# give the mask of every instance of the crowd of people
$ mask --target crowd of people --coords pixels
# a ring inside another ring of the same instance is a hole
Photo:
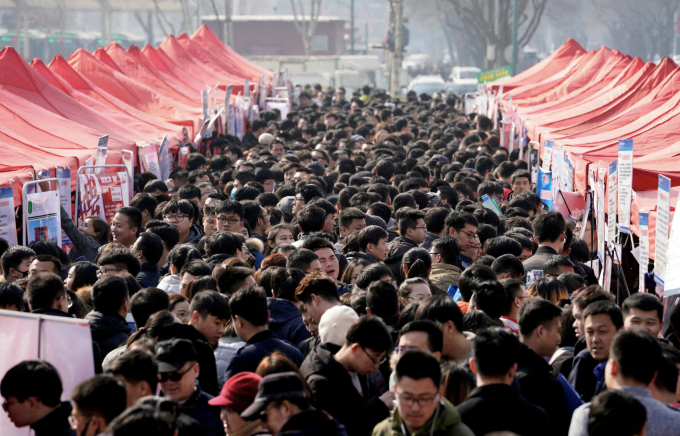
[[[76,225],[62,209],[61,226],[74,245],[68,252],[43,240],[12,248],[1,240],[0,309],[89,320],[95,376],[82,380],[71,393],[63,393],[64,378],[48,360],[22,361],[1,376],[2,407],[16,427],[31,427],[37,436],[156,435],[483,436],[487,435],[656,436],[680,435],[680,309],[666,311],[656,294],[642,292],[618,298],[598,285],[595,230],[577,238],[579,228],[597,229],[594,219],[575,224],[545,206],[533,189],[527,163],[500,146],[499,135],[486,115],[462,115],[455,97],[410,96],[403,102],[371,88],[347,97],[344,89],[321,90],[301,94],[299,107],[282,117],[278,111],[264,111],[241,140],[225,134],[197,145],[184,167],[175,169],[168,180],[159,180],[151,173],[137,174],[130,206],[119,209],[110,223],[92,215]],[[483,205],[482,196],[501,205],[502,216]]]

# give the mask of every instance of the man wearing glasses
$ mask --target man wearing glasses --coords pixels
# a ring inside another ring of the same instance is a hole
[[[190,202],[186,200],[171,200],[163,209],[163,220],[177,229],[179,233],[179,240],[181,244],[194,243],[198,243],[203,236],[203,232],[193,224],[194,220],[194,208]],[[134,240],[130,245],[134,244]]]
[[[478,220],[471,214],[463,212],[453,212],[446,218],[447,234],[456,239],[460,247],[460,257],[464,268],[468,267],[475,261],[468,255],[474,253],[476,248],[480,245],[479,238],[477,232]]]
[[[333,355],[334,345],[327,343],[318,345],[305,360],[300,368],[316,398],[316,407],[327,412],[345,426],[348,435],[365,436],[370,435],[375,425],[389,416],[393,401],[393,395],[390,391],[380,395],[369,376],[379,368],[388,351],[392,349],[392,341],[389,331],[382,320],[374,316],[363,316],[352,324],[346,336],[345,344]]]
[[[180,411],[200,422],[206,436],[217,436],[224,435],[223,425],[220,419],[220,407],[208,405],[208,401],[214,397],[204,392],[196,382],[200,371],[197,354],[191,342],[185,339],[173,339],[158,343],[155,349],[158,366],[158,374],[161,390],[165,396],[181,405]]]
[[[216,213],[215,224],[218,232],[231,232],[238,233],[243,226],[244,209],[241,203],[228,199],[219,203],[216,207]]]
[[[397,407],[390,417],[378,424],[373,431],[373,436],[404,436],[416,434],[435,434],[451,436],[473,436],[474,434],[461,420],[460,415],[454,406],[446,398],[442,397],[441,372],[438,360],[428,351],[415,350],[404,354],[399,360],[396,366],[396,385],[394,389]]]

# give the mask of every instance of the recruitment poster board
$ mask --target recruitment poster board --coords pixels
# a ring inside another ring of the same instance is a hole
[[[107,151],[109,135],[106,135],[99,138],[98,142],[96,158],[95,165],[105,165],[106,163]],[[95,169],[95,173],[99,174],[104,172],[104,168],[100,167]]]
[[[157,178],[163,180],[160,167],[158,151],[156,145],[152,144],[145,144],[139,147],[140,172],[151,172],[155,174]]]
[[[190,153],[190,151],[188,146],[181,146],[180,144],[179,151],[179,166],[184,169],[186,170],[188,157]]]
[[[539,195],[543,203],[551,210],[553,205],[553,188],[552,190],[553,183],[552,176],[550,172],[545,172],[539,169],[538,182],[536,187],[536,191]]]
[[[608,223],[607,242],[615,242],[618,234],[616,229],[617,201],[617,162],[616,160],[609,165],[608,172],[607,186],[608,188]]]
[[[158,154],[159,166],[161,177],[160,179],[164,181],[168,179],[172,170],[172,154],[168,147],[167,134],[166,134],[161,142]]]
[[[42,359],[52,364],[59,372],[63,387],[61,401],[69,401],[71,393],[77,384],[94,375],[94,360],[92,350],[92,342],[89,323],[84,320],[0,310],[0,349],[12,351],[0,353],[0,379],[10,369],[22,361],[36,359]],[[0,436],[28,436],[31,432],[29,427],[16,428],[3,411],[0,415]]]
[[[630,216],[632,189],[633,170],[633,140],[619,140],[618,168],[618,210],[619,232],[629,234],[630,232]]]
[[[134,155],[132,151],[128,150],[122,150],[121,161],[126,168],[128,175],[128,180],[132,181],[134,177]],[[131,199],[134,195],[133,188],[133,183],[128,183],[129,187],[129,195]]]
[[[9,246],[14,246],[18,245],[16,227],[14,207],[14,193],[12,187],[2,187],[0,190],[0,237],[2,237],[8,242]]]
[[[659,175],[657,198],[657,212],[656,223],[655,246],[655,259],[654,278],[656,283],[661,289],[665,289],[665,278],[667,259],[668,236],[670,213],[670,179],[662,175]]]
[[[680,294],[680,268],[677,267],[680,265],[680,214],[676,211],[674,214],[667,246],[666,265],[671,265],[671,268],[666,268],[664,280],[664,290],[663,297],[668,297],[674,295]]]
[[[552,152],[553,144],[553,140],[547,140],[544,147],[543,153],[541,157],[542,161],[541,166],[541,170],[544,172],[549,172],[551,167],[551,162],[553,151]]]
[[[649,213],[645,213],[639,212],[639,230],[640,234],[639,241],[639,290],[641,292],[646,292],[645,281],[645,275],[648,271],[649,259],[649,232],[648,227]]]
[[[80,204],[82,213],[81,220],[85,217],[90,216],[98,216],[110,223],[117,210],[125,206],[129,206],[129,191],[126,171],[117,173],[94,174],[80,174],[79,178]]]
[[[60,199],[60,204],[67,213],[70,218],[72,218],[71,201],[71,187],[70,168],[56,168],[56,175],[58,179],[58,188]],[[62,248],[68,253],[72,247],[72,242],[62,229],[61,235],[62,239]]]
[[[62,246],[60,214],[60,200],[58,191],[48,191],[39,193],[27,194],[26,198],[28,206],[26,228],[28,244],[40,240],[44,240],[55,245]]]

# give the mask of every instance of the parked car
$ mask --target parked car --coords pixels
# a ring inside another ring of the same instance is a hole
[[[418,76],[411,81],[406,89],[406,93],[413,91],[417,95],[426,94],[431,96],[436,93],[445,91],[445,82],[441,76],[436,75],[434,76]]]

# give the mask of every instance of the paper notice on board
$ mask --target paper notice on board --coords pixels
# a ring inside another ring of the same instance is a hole
[[[67,213],[70,218],[72,218],[71,201],[71,187],[70,168],[56,168],[56,176],[58,179],[58,188],[60,199],[60,204]],[[72,243],[66,234],[62,230],[62,246],[67,252],[70,251],[70,247]]]
[[[95,165],[106,165],[107,150],[109,135],[105,135],[100,137],[98,141],[97,151]],[[95,173],[99,174],[104,172],[105,168],[96,168]]]
[[[539,169],[538,182],[536,188],[536,193],[538,193],[542,202],[552,211],[553,202],[552,177],[550,172],[546,173]]]
[[[538,142],[529,142],[528,155],[528,162],[531,174],[531,183],[535,186],[538,182],[538,177],[540,165],[539,160],[539,152],[538,148],[533,148],[534,143],[538,146]]]
[[[664,280],[664,289],[663,298],[675,295],[680,294],[680,268],[677,267],[680,265],[680,213],[676,212],[674,215],[667,246],[666,264],[673,266],[670,268],[666,268]]]
[[[60,247],[62,246],[61,235],[60,208],[59,191],[48,191],[48,192],[29,194],[27,196],[28,207],[26,228],[27,234],[27,240],[29,244],[35,241],[44,240]]]
[[[605,223],[605,212],[604,197],[605,199],[604,191],[605,187],[603,177],[599,177],[597,184],[597,200],[598,204],[597,211],[597,222],[598,248],[598,257],[602,265],[605,257],[605,251],[606,233],[607,231]]]
[[[655,258],[654,277],[655,281],[660,288],[665,289],[665,276],[667,261],[667,250],[668,246],[670,210],[670,179],[660,174],[658,183],[657,200],[656,235],[655,236]]]
[[[208,118],[209,106],[208,98],[208,94],[207,90],[202,90],[201,93],[202,102],[203,120],[205,120]]]
[[[144,147],[139,151],[139,153],[143,163],[143,167],[144,171],[151,172],[155,174],[157,178],[163,180],[160,168],[158,153],[156,146],[152,144]]]
[[[640,292],[646,292],[645,285],[645,275],[648,271],[649,263],[649,232],[648,225],[649,213],[639,213],[639,230],[640,234],[639,241],[639,286]]]
[[[179,166],[185,170],[187,166],[187,162],[190,151],[188,146],[180,146],[179,149]]]
[[[618,167],[617,171],[618,175],[618,214],[620,232],[630,234],[630,216],[633,172],[633,139],[619,141]]]
[[[81,204],[82,217],[92,216],[93,215],[98,216],[110,223],[117,210],[125,206],[129,205],[128,187],[125,178],[128,176],[126,172],[108,173],[100,175],[87,175],[81,174],[79,179],[81,196],[80,200]]]
[[[562,181],[561,188],[563,192],[574,192],[574,167],[568,154],[565,153],[564,157]]]
[[[134,155],[132,151],[127,150],[123,150],[121,157],[121,162],[125,165],[127,172],[129,181],[132,181],[134,177]],[[129,183],[129,197],[132,198],[134,194],[133,191],[133,183]]]
[[[18,245],[17,238],[16,225],[14,207],[14,195],[12,187],[2,187],[0,190],[0,236],[6,240],[10,246],[14,246]]]
[[[93,164],[94,159],[92,156],[85,161],[85,165],[83,166],[92,166]],[[91,168],[89,168],[85,170],[85,173],[89,174],[93,174],[93,169]]]
[[[552,150],[553,146],[553,140],[547,140],[544,147],[543,153],[541,157],[542,161],[541,170],[544,172],[549,172],[551,167],[551,160],[553,152]]]
[[[160,179],[164,181],[168,179],[172,170],[172,155],[169,149],[168,150],[167,133],[163,138],[161,145],[159,149],[158,157],[159,161],[159,167],[161,175]]]
[[[562,183],[564,160],[564,149],[560,148],[552,148],[552,182],[553,198],[553,202],[556,201],[560,191],[562,187]]]
[[[608,187],[608,205],[607,216],[608,220],[607,239],[608,242],[614,242],[617,236],[616,221],[616,210],[617,204],[616,200],[617,188],[617,161],[614,161],[609,165],[608,170],[607,189]]]

